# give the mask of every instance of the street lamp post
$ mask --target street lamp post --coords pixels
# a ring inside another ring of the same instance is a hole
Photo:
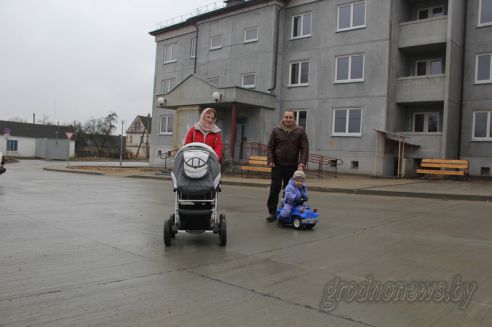
[[[122,167],[123,150],[123,133],[124,120],[122,120],[121,123],[122,125],[120,137],[120,167]]]

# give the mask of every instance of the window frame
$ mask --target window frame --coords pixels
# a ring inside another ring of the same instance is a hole
[[[244,29],[244,32],[243,43],[247,43],[258,42],[259,38],[259,27],[250,27],[252,28],[248,28]],[[247,39],[246,36],[248,31],[253,31],[251,30],[256,30],[256,38],[254,39]]]
[[[363,108],[361,107],[353,107],[349,108],[333,108],[332,123],[332,136],[351,137],[362,137],[362,128],[363,112]],[[349,128],[350,116],[350,111],[352,111],[353,110],[359,110],[360,112],[360,118],[359,131],[358,133],[354,133],[348,132]],[[345,132],[336,132],[335,129],[335,120],[336,112],[338,111],[342,111],[342,110],[347,112],[345,124]]]
[[[492,110],[490,111],[484,110],[480,110],[478,111],[473,111],[472,126],[472,141],[492,141],[492,121],[491,123],[492,117]],[[476,118],[476,114],[479,113],[487,113],[487,119],[486,136],[484,137],[477,137],[475,136]]]
[[[293,61],[289,63],[288,88],[289,87],[302,87],[309,86],[309,81],[310,69],[311,65],[310,64],[310,60],[300,60],[298,61]],[[299,64],[298,83],[294,84],[291,83],[292,77],[292,66],[295,64]],[[304,83],[301,82],[302,70],[302,63],[306,63],[307,62],[308,64],[308,73],[307,71],[308,82]]]
[[[163,52],[164,58],[164,62],[162,63],[167,64],[177,62],[177,58],[174,57],[175,53],[175,45],[178,43],[172,43],[164,46],[164,54]],[[168,51],[167,48],[170,48],[171,52],[170,60],[166,60]]]
[[[441,116],[439,111],[430,111],[426,112],[414,112],[412,116],[412,133],[427,134],[438,134],[443,132],[439,129],[441,128],[440,123]],[[429,131],[429,120],[430,114],[437,114],[437,131],[433,132]],[[415,119],[417,115],[421,115],[423,114],[424,116],[423,126],[423,130],[422,132],[418,131],[415,130],[415,124],[416,120]]]
[[[440,58],[436,58],[417,60],[415,61],[414,74],[414,76],[436,76],[443,75],[443,58],[439,57]],[[441,65],[441,73],[436,74],[432,74],[431,71],[431,66],[433,61],[439,61]],[[418,64],[422,62],[426,64],[426,74],[424,75],[418,75]]]
[[[492,83],[492,53],[481,53],[476,55],[475,70],[475,84],[485,84]],[[478,61],[480,56],[488,56],[489,58],[489,79],[487,80],[478,80]]]
[[[313,29],[312,22],[312,12],[306,12],[301,14],[293,15],[291,19],[291,28],[290,39],[293,40],[311,37],[312,35],[312,27]],[[294,19],[297,17],[301,17],[301,23],[300,21],[301,30],[300,35],[296,36],[294,36]],[[304,19],[308,14],[310,17],[310,30],[309,34],[304,34]]]
[[[172,128],[170,132],[169,131],[169,118],[172,118],[173,121],[174,119],[174,116],[170,114],[163,114],[159,116],[159,135],[173,135],[174,126],[170,127]],[[163,118],[166,118],[166,123],[165,130],[163,133]],[[174,121],[172,122],[174,125]]]
[[[210,46],[209,50],[217,50],[222,48],[223,47],[222,38],[222,34],[218,35],[212,36],[210,38]],[[218,46],[213,46],[213,40],[218,38],[220,41],[220,45]]]
[[[292,110],[294,113],[295,118],[297,125],[301,126],[307,131],[308,114],[308,110],[302,109],[292,109]],[[301,112],[304,112],[306,115],[306,119],[305,117],[306,122],[306,126],[299,125],[299,116]]]
[[[161,85],[161,94],[165,94],[169,93],[174,86],[174,84],[175,78],[169,78],[171,79],[166,79],[162,80]]]
[[[365,76],[365,53],[355,53],[357,54],[342,55],[336,56],[335,59],[335,78],[334,83],[337,84],[351,83],[364,82]],[[355,56],[361,56],[363,57],[362,64],[362,77],[360,78],[353,79],[351,78],[352,66],[352,57],[354,57]],[[338,80],[338,60],[342,58],[346,58],[348,57],[349,59],[348,74],[348,79],[346,80]]]
[[[196,39],[198,38],[194,37],[192,39],[191,37],[190,44],[190,58],[196,58]]]
[[[484,23],[481,22],[482,8],[483,0],[481,0],[479,1],[478,16],[478,22],[477,27],[482,27],[491,26],[492,24],[492,20]],[[488,0],[490,1],[492,0]]]
[[[18,150],[18,140],[12,139],[7,139],[6,146],[6,152],[17,152]],[[14,145],[16,146],[13,146]]]
[[[256,73],[245,73],[241,75],[241,87],[251,89],[256,87]],[[244,84],[244,78],[247,76],[253,76],[254,78],[254,83],[252,84]]]
[[[363,0],[365,1],[356,1],[351,3],[341,4],[337,6],[337,32],[341,32],[358,29],[365,28],[367,27],[367,1]],[[354,26],[354,21],[353,23],[354,17],[354,11],[353,9],[355,4],[361,4],[359,3],[364,3],[364,24],[362,25],[358,25]],[[350,6],[350,26],[348,27],[340,28],[340,9],[344,7],[347,7]]]
[[[416,20],[421,20],[430,19],[436,17],[446,16],[445,11],[445,6],[443,5],[436,5],[438,6],[434,6],[418,9],[417,12]],[[428,16],[427,18],[420,19],[419,17],[419,13],[425,10],[426,12],[427,10]],[[434,15],[433,10],[436,8],[442,8],[442,15]]]

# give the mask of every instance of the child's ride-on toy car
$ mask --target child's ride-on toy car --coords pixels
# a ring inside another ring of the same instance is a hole
[[[287,218],[280,216],[280,214],[282,207],[278,208],[276,213],[277,215],[277,226],[282,227],[285,225],[292,225],[292,227],[298,230],[303,228],[308,229],[312,229],[319,221],[319,214],[316,209],[312,209],[311,207],[305,204],[300,204],[292,209],[291,215]]]

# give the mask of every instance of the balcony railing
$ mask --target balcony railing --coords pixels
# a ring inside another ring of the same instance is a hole
[[[441,75],[420,76],[400,77],[397,81],[397,87],[396,102],[401,103],[424,102],[431,102],[444,101],[444,97],[445,75],[439,74]]]
[[[447,38],[447,16],[442,16],[442,17],[406,22],[400,24],[399,48],[403,48],[434,44],[445,43]]]

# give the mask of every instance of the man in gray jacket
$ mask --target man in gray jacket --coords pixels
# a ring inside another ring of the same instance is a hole
[[[268,144],[267,160],[268,166],[272,168],[271,177],[270,193],[267,203],[269,214],[267,221],[272,222],[276,220],[276,211],[278,203],[278,197],[281,190],[286,187],[295,170],[304,170],[307,163],[309,151],[309,144],[306,132],[303,127],[297,125],[295,118],[294,112],[289,110],[284,113],[283,118],[279,125],[272,130]]]

